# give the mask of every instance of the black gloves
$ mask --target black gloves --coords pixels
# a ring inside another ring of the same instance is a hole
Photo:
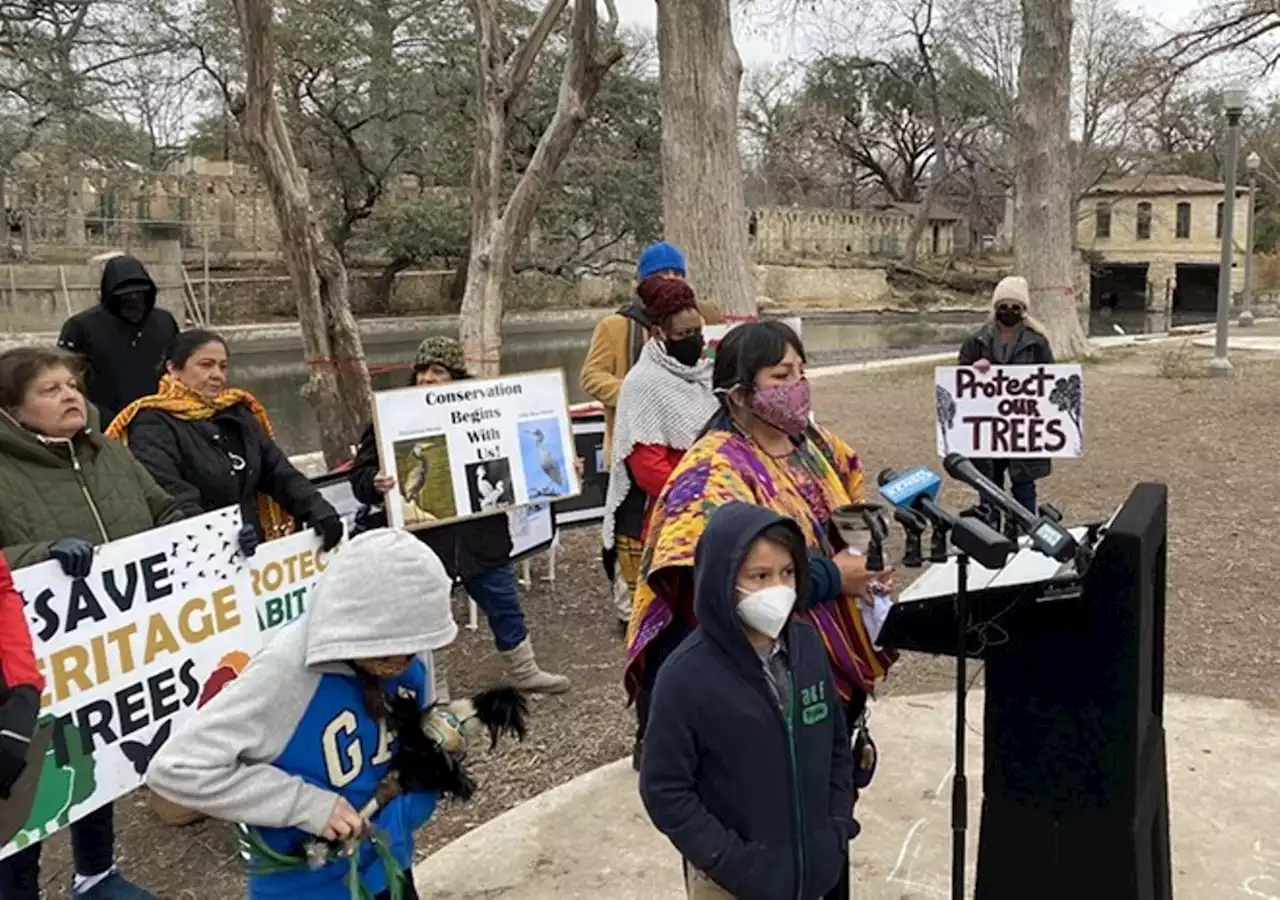
[[[252,557],[257,548],[261,544],[261,540],[254,525],[250,524],[243,524],[237,535],[237,541],[242,554],[246,558]]]
[[[21,685],[9,692],[0,708],[0,799],[8,799],[14,785],[26,767],[26,758],[30,745],[30,739],[34,731],[39,709],[39,697],[33,687]]]
[[[335,548],[341,541],[344,535],[344,527],[340,516],[335,512],[331,512],[314,521],[312,528],[322,539],[322,552],[328,552]]]
[[[92,567],[94,548],[92,544],[87,541],[77,538],[65,538],[52,543],[49,553],[51,558],[57,560],[66,576],[73,578],[84,578],[88,576]]]

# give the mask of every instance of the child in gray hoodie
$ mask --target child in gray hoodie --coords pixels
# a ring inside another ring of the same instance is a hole
[[[214,698],[192,716],[150,763],[147,786],[166,799],[211,816],[247,826],[250,855],[248,897],[348,900],[350,861],[343,858],[314,869],[305,863],[304,845],[318,837],[337,841],[366,833],[367,825],[359,813],[389,770],[398,741],[388,725],[387,697],[412,697],[423,710],[433,702],[431,651],[449,645],[458,633],[449,605],[451,582],[438,556],[408,532],[380,529],[353,538],[335,554],[313,592],[307,615],[287,626]],[[385,839],[381,855],[371,841],[360,842],[356,864],[365,897],[413,899],[413,833],[433,815],[437,794],[411,791],[394,798],[372,820]]]

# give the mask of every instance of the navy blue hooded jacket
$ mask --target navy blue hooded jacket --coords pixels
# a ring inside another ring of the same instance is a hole
[[[736,610],[736,574],[752,542],[770,525],[795,523],[761,507],[734,501],[714,512],[697,547],[695,561],[697,629],[660,668],[654,689],[641,766],[640,792],[650,818],[690,863],[741,900],[815,900],[834,886],[847,859],[847,845],[858,829],[853,819],[852,755],[825,649],[815,628],[793,617],[784,633],[790,672],[788,722],[771,692],[760,656],[749,642]]]

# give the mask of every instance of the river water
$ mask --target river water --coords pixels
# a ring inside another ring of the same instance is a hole
[[[826,365],[909,355],[957,350],[961,341],[981,320],[972,313],[888,314],[835,313],[804,316],[803,337],[810,365]],[[253,392],[266,406],[276,430],[276,439],[288,454],[309,453],[319,448],[318,428],[312,408],[298,395],[307,375],[298,342],[259,342],[233,345],[232,382]],[[508,327],[504,336],[502,371],[508,373],[563,367],[571,403],[590,400],[582,391],[578,377],[594,322],[523,322]],[[370,366],[410,363],[420,340],[430,333],[454,333],[451,328],[442,327],[434,331],[372,335],[364,340]],[[406,376],[402,370],[375,375],[375,388],[401,387]]]

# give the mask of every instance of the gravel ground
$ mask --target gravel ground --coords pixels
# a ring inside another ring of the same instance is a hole
[[[1075,521],[1109,515],[1139,480],[1165,481],[1171,486],[1168,636],[1168,689],[1280,705],[1280,615],[1271,592],[1274,550],[1264,536],[1280,532],[1275,452],[1280,443],[1280,359],[1237,354],[1237,378],[1227,382],[1200,377],[1207,352],[1166,344],[1110,353],[1086,372],[1087,461],[1059,463],[1040,492]],[[545,563],[538,560],[525,602],[541,662],[572,677],[575,689],[565,697],[536,700],[532,733],[526,743],[474,758],[481,791],[471,804],[444,809],[420,835],[419,852],[423,855],[513,805],[629,752],[632,726],[619,682],[622,646],[608,610],[605,582],[596,561],[596,536],[589,531],[567,535],[554,585],[544,582]],[[887,373],[826,378],[814,382],[816,413],[858,448],[868,471],[937,461],[933,443],[931,371],[924,367]],[[164,828],[135,796],[117,803],[120,862],[128,874],[163,898],[231,898],[244,896],[240,865],[226,827],[207,823],[180,830]],[[455,695],[487,686],[500,670],[484,625],[478,634],[465,631],[444,659]],[[891,673],[884,692],[905,694],[949,688],[949,662],[907,654]],[[69,863],[66,838],[48,841],[45,870],[49,897],[65,895]],[[969,502],[962,489],[948,487],[945,500],[955,505]]]

